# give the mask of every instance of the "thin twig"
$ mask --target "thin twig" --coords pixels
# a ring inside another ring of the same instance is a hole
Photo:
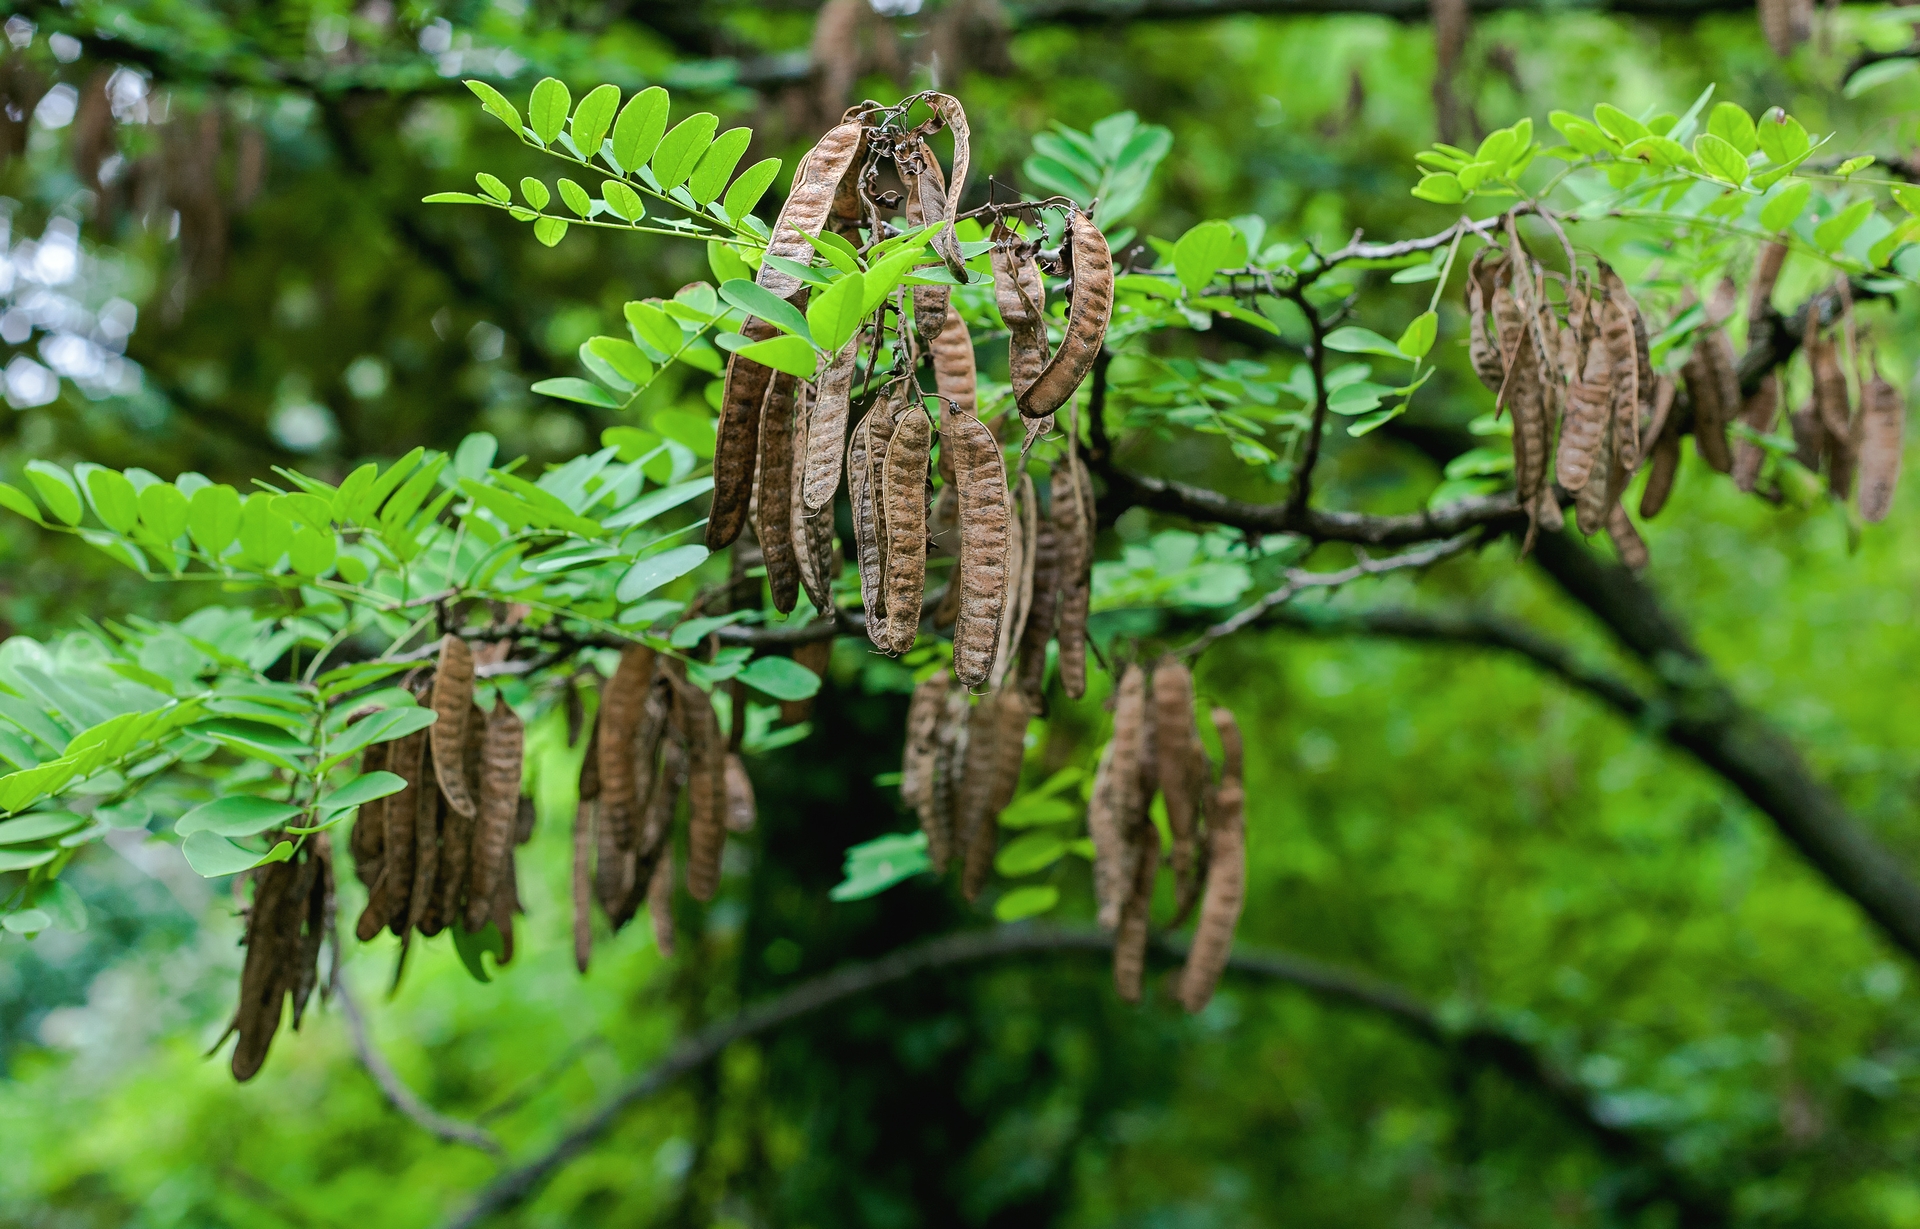
[[[358,1058],[391,1105],[426,1131],[445,1142],[462,1144],[499,1156],[505,1152],[497,1137],[483,1128],[442,1115],[424,1102],[399,1076],[372,1043],[357,1001],[336,964],[332,981],[332,995],[338,1001]]]

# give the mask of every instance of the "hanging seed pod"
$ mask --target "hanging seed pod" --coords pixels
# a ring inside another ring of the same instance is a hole
[[[903,212],[908,225],[917,227],[948,220],[950,212],[944,175],[926,140],[916,137],[907,147],[907,157],[896,160],[896,166],[907,188]],[[923,344],[930,343],[943,332],[950,314],[950,289],[944,285],[925,285],[912,288],[914,325]]]
[[[1133,876],[1116,930],[1113,977],[1117,995],[1125,1002],[1136,1005],[1141,999],[1146,949],[1149,936],[1151,899],[1160,856],[1159,832],[1150,821],[1136,824],[1133,831]]]
[[[878,494],[874,489],[870,456],[873,446],[871,435],[880,408],[876,405],[854,428],[847,452],[847,483],[860,577],[866,628],[870,639],[877,645],[886,641],[888,634],[884,605],[883,562]]]
[[[594,842],[594,819],[600,790],[598,746],[598,726],[605,707],[603,702],[601,714],[596,717],[579,773],[577,806],[572,836],[572,888],[574,954],[578,971],[583,974],[587,971],[591,952],[592,855]]]
[[[371,902],[382,874],[384,863],[385,809],[386,797],[362,805],[355,816],[349,837],[349,851],[354,863],[355,875],[368,890]],[[392,746],[389,741],[368,746],[362,757],[361,773],[369,773],[388,770]]]
[[[646,902],[657,949],[663,957],[671,959],[675,953],[675,934],[671,908],[674,865],[672,849],[663,850],[650,878],[646,898]]]
[[[834,357],[820,377],[817,394],[812,401],[806,432],[806,470],[803,498],[809,512],[818,512],[828,507],[838,486],[850,406],[850,390],[855,375],[862,334],[847,343]]]
[[[989,879],[998,845],[998,818],[1012,800],[1017,789],[1025,748],[1025,733],[1032,714],[1023,693],[1014,687],[1001,687],[974,708],[975,716],[988,722],[990,754],[986,769],[987,783],[982,791],[985,808],[976,816],[969,816],[963,803],[962,820],[970,829],[963,872],[962,894],[969,901],[975,900]],[[970,740],[968,772],[973,772],[974,763]],[[970,781],[962,789],[965,800],[973,788]],[[976,737],[970,725],[969,739]]]
[[[882,474],[880,495],[887,537],[883,605],[887,613],[887,651],[899,656],[911,650],[918,633],[926,582],[927,492],[932,426],[924,408],[910,403],[896,425],[888,447]]]
[[[1652,519],[1663,507],[1671,492],[1680,460],[1680,436],[1677,417],[1670,412],[1676,389],[1671,381],[1662,378],[1656,394],[1654,420],[1650,427],[1653,436],[1648,479],[1643,489],[1639,510],[1642,520]]]
[[[923,824],[929,833],[929,856],[935,848],[945,849],[949,858],[965,859],[965,833],[958,828],[959,797],[968,743],[969,697],[964,688],[949,687],[937,722],[929,814],[923,817]],[[933,864],[937,873],[944,873],[947,857]]]
[[[697,688],[676,678],[675,685],[679,701],[685,706],[689,764],[687,786],[689,810],[687,885],[689,893],[700,902],[711,901],[717,889],[726,833],[724,808],[726,801],[725,758],[727,750],[710,697]]]
[[[1635,333],[1633,301],[1624,284],[1612,268],[1603,268],[1604,302],[1601,306],[1600,337],[1606,354],[1611,395],[1610,416],[1614,435],[1613,444],[1616,462],[1630,474],[1639,468],[1641,461],[1639,447],[1643,393],[1639,384],[1641,357]]]
[[[1030,477],[1022,472],[1014,496],[1014,514],[1009,521],[1008,558],[1009,589],[996,647],[994,665],[989,674],[989,685],[997,689],[1013,666],[1019,635],[1030,609],[1033,583],[1034,559],[1030,546],[1036,535],[1037,520],[1033,485]]]
[[[1597,336],[1587,345],[1582,376],[1569,389],[1566,418],[1562,423],[1556,463],[1556,477],[1563,488],[1577,492],[1587,486],[1602,455],[1610,425],[1612,394],[1607,349]],[[1598,475],[1603,483],[1606,471],[1601,468]]]
[[[1059,670],[1063,689],[1072,700],[1084,697],[1086,685],[1086,632],[1089,607],[1094,518],[1090,482],[1078,457],[1070,452],[1065,465],[1056,468],[1051,479],[1051,513],[1060,560],[1061,581],[1056,624]]]
[[[1607,523],[1611,508],[1617,501],[1617,493],[1607,477],[1617,471],[1610,431],[1602,435],[1593,463],[1595,471],[1589,480],[1574,496],[1575,519],[1576,527],[1582,535],[1590,535],[1603,529]]]
[[[483,758],[482,795],[479,822],[474,834],[471,884],[465,921],[469,931],[477,931],[485,925],[510,852],[513,824],[520,794],[524,756],[524,724],[504,700],[498,700],[487,721]]]
[[[1763,244],[1756,258],[1755,267],[1750,285],[1746,313],[1749,324],[1749,343],[1751,346],[1757,327],[1771,314],[1773,293],[1789,249],[1786,244],[1774,240]]]
[[[962,888],[977,878],[983,885],[986,872],[973,869],[980,865],[989,868],[997,845],[996,834],[988,829],[993,822],[990,805],[995,792],[998,757],[997,737],[999,730],[991,694],[983,697],[966,711],[964,751],[955,780],[954,838],[962,866]]]
[[[1496,267],[1487,258],[1499,249],[1487,246],[1479,252],[1471,263],[1466,281],[1466,300],[1469,319],[1469,357],[1476,374],[1489,391],[1500,396],[1505,380],[1505,365],[1497,335],[1497,327],[1490,318]]]
[[[1028,419],[1047,417],[1062,406],[1088,374],[1103,345],[1113,306],[1114,284],[1110,250],[1105,237],[1088,214],[1076,208],[1067,213],[1067,234],[1061,248],[1063,257],[1070,261],[1071,291],[1064,338],[1032,385],[1016,395],[1020,414]]]
[[[623,648],[614,674],[603,689],[593,754],[596,758],[601,804],[598,822],[609,833],[616,848],[631,849],[640,792],[635,776],[634,742],[656,664],[656,651],[640,643]]]
[[[790,652],[791,659],[824,681],[830,664],[833,647],[832,640],[822,639],[797,644]],[[793,725],[809,719],[813,706],[813,696],[798,700],[784,700],[780,702],[780,722],[784,725]]]
[[[1006,610],[1010,578],[1008,564],[1011,512],[1003,457],[997,440],[977,418],[949,410],[941,420],[941,447],[953,457],[962,548],[954,582],[960,586],[959,610],[954,625],[954,669],[961,683],[970,689],[987,681],[995,665],[1002,617]]]
[[[944,671],[937,671],[916,684],[908,709],[900,788],[902,802],[916,811],[927,835],[929,858],[936,872],[943,871],[949,853],[947,832],[937,830],[931,823],[940,724],[951,683],[951,675]]]
[[[1500,401],[1513,415],[1513,444],[1517,493],[1524,504],[1535,499],[1547,472],[1549,423],[1540,361],[1521,313],[1519,303],[1504,285],[1493,290],[1491,311],[1495,335],[1500,346],[1498,376],[1493,385]]]
[[[673,713],[663,745],[659,767],[645,807],[638,853],[642,862],[656,858],[668,845],[677,802],[688,786],[690,761],[684,706],[677,703],[677,690]]]
[[[1741,403],[1731,344],[1717,325],[1700,331],[1696,336],[1693,352],[1682,369],[1682,375],[1693,402],[1695,445],[1703,459],[1717,471],[1730,472],[1732,461],[1726,432]]]
[[[1825,429],[1815,408],[1811,403],[1790,415],[1790,427],[1795,443],[1794,460],[1808,470],[1817,475],[1821,468],[1821,460],[1826,448]]]
[[[479,814],[484,813],[484,807],[477,808],[476,818],[469,819],[443,805],[438,808],[439,847],[434,900],[430,911],[438,929],[448,919],[462,918],[471,874],[470,861]],[[484,748],[487,719],[484,710],[472,704],[467,715],[466,734],[459,771],[467,783],[471,796],[480,799],[484,785]]]
[[[795,538],[791,527],[794,448],[795,377],[781,372],[771,380],[763,409],[760,442],[756,534],[762,551],[773,607],[781,613],[790,613],[796,605],[800,580]]]
[[[470,648],[459,637],[449,633],[442,638],[434,679],[432,699],[437,721],[429,729],[430,745],[441,789],[450,807],[464,817],[474,817],[476,808],[460,770],[466,734],[465,724],[472,701],[474,681],[474,664]]]
[[[1859,509],[1862,519],[1869,523],[1883,522],[1889,511],[1899,476],[1902,455],[1905,409],[1900,392],[1876,372],[1862,392],[1862,412],[1858,425],[1859,445]]]
[[[1045,286],[1036,257],[1036,246],[1019,240],[1001,224],[994,232],[996,243],[990,258],[994,276],[996,305],[1009,332],[1009,377],[1016,396],[1026,393],[1045,369],[1048,357],[1048,342],[1045,324]]]
[[[1778,414],[1779,390],[1777,375],[1768,371],[1752,395],[1745,399],[1738,420],[1754,432],[1764,435],[1772,431]],[[1764,448],[1757,442],[1742,436],[1734,440],[1732,476],[1739,491],[1750,493],[1754,490],[1766,455]]]
[[[1843,500],[1850,494],[1854,469],[1853,425],[1849,391],[1837,347],[1830,338],[1816,338],[1808,350],[1813,382],[1813,405],[1822,423],[1830,493]]]
[[[1811,0],[1757,0],[1759,22],[1766,40],[1777,56],[1784,58],[1811,37],[1814,6]]]
[[[1634,571],[1643,570],[1648,564],[1650,558],[1645,544],[1624,507],[1616,503],[1611,507],[1606,525],[1607,533],[1623,565]]]
[[[1151,680],[1155,732],[1156,782],[1164,802],[1169,829],[1171,862],[1175,882],[1177,912],[1184,914],[1199,887],[1195,842],[1200,795],[1204,782],[1204,756],[1194,723],[1194,685],[1191,669],[1170,655],[1156,665]]]
[[[513,842],[516,847],[530,843],[537,821],[537,809],[531,797],[523,796],[520,800],[516,812]]]
[[[426,730],[395,740],[390,769],[409,783],[406,788],[387,798],[385,842],[387,869],[385,898],[379,902],[387,911],[369,927],[369,915],[363,915],[357,933],[361,933],[363,941],[370,941],[382,925],[389,926],[396,937],[404,938],[408,929],[416,856],[416,816],[422,795],[429,792],[430,782],[426,779],[428,734]],[[370,900],[367,913],[372,914],[375,902]]]
[[[246,1082],[259,1072],[278,1027],[286,998],[293,997],[294,1028],[298,1027],[308,995],[317,983],[315,960],[332,908],[333,884],[324,836],[301,854],[283,862],[271,863],[253,872],[254,894],[248,913],[239,1000],[230,1030],[239,1034],[230,1067],[236,1080]]]
[[[766,253],[804,265],[810,262],[814,249],[805,236],[818,236],[828,220],[844,181],[866,144],[867,126],[863,118],[852,118],[829,130],[797,165],[791,189],[772,229]],[[773,261],[764,263],[755,278],[758,285],[789,301],[804,288],[800,278],[779,268]]]
[[[949,130],[953,142],[952,177],[944,186],[945,212],[937,218],[929,208],[929,221],[944,221],[946,225],[935,233],[930,245],[953,276],[963,281],[967,276],[962,252],[953,226],[965,188],[970,165],[970,129],[963,107],[954,96],[941,93],[928,93],[926,100],[938,123]]]
[[[787,523],[800,584],[816,611],[829,615],[835,610],[831,592],[832,513],[824,508],[820,514],[810,512],[804,501],[804,483],[808,449],[807,439],[801,434],[794,439],[788,485]],[[796,431],[803,433],[808,423],[810,403],[814,395],[811,384],[802,384],[796,412]]]
[[[1031,605],[1020,635],[1017,678],[1022,691],[1037,701],[1044,691],[1048,641],[1053,637],[1059,610],[1062,573],[1058,539],[1053,519],[1038,521],[1033,558]]]
[[[743,834],[753,831],[757,817],[757,806],[753,785],[740,755],[728,751],[724,759],[725,825],[728,833]]]
[[[774,376],[773,369],[735,353],[728,359],[716,436],[713,470],[714,485],[704,542],[710,551],[720,551],[737,539],[746,522],[751,502],[753,474],[757,459],[761,412]],[[772,325],[750,316],[740,330],[748,342],[767,341],[780,334]],[[763,272],[774,268],[770,260],[763,267]]]
[[[1221,782],[1208,795],[1207,818],[1208,868],[1198,924],[1180,979],[1179,999],[1188,1012],[1197,1013],[1209,1003],[1230,956],[1233,938],[1243,904],[1245,884],[1244,790],[1241,774],[1239,731],[1229,711],[1217,707],[1212,715],[1226,753]]]
[[[970,332],[957,311],[949,304],[944,326],[929,344],[937,392],[950,405],[969,415],[977,415],[977,376],[976,359]]]
[[[501,881],[495,892],[489,920],[493,923],[501,941],[501,950],[497,957],[497,964],[506,965],[512,961],[514,950],[513,915],[524,912],[518,897],[516,868],[510,851],[504,860]]]
[[[1140,667],[1125,667],[1116,687],[1113,736],[1097,771],[1089,813],[1089,834],[1095,846],[1094,876],[1099,925],[1114,930],[1129,894],[1134,871],[1129,855],[1135,822],[1147,807],[1141,791],[1146,719],[1146,677]]]

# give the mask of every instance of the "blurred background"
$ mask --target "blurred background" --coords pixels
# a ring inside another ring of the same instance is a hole
[[[743,1043],[634,1109],[515,1215],[527,1226],[1920,1225],[1920,1036],[1913,968],[1721,778],[1567,686],[1483,651],[1271,632],[1239,637],[1207,654],[1200,690],[1237,711],[1248,736],[1250,881],[1242,944],[1302,954],[1390,984],[1427,1022],[1277,979],[1232,978],[1206,1013],[1117,1003],[1100,959],[1067,954],[935,972]],[[537,168],[460,83],[478,76],[521,98],[535,79],[654,85],[756,131],[748,157],[796,158],[850,100],[940,85],[969,108],[976,175],[1022,184],[1034,136],[1130,110],[1174,138],[1130,225],[1172,238],[1200,219],[1257,213],[1274,237],[1427,234],[1449,214],[1409,198],[1414,151],[1562,108],[1684,109],[1708,84],[1755,113],[1779,103],[1847,149],[1908,156],[1920,125],[1914,22],[1900,8],[1829,7],[1776,50],[1763,12],[1714,0],[1630,0],[1617,6],[1346,0],[715,0],[290,0],[8,4],[0,69],[0,474],[35,456],[246,481],[286,464],[335,480],[355,463],[485,430],[538,465],[594,446],[613,414],[528,393],[619,319],[620,303],[710,276],[701,248],[583,229],[549,250],[499,212],[422,205],[423,195]],[[240,957],[235,902],[162,843],[116,843],[72,869],[92,926],[0,946],[0,1226],[401,1226],[438,1224],[500,1170],[487,1152],[437,1140],[391,1107],[357,1058],[338,1008],[317,1009],[245,1088],[203,1055],[230,1015]],[[846,846],[910,826],[884,776],[897,768],[907,673],[844,645],[804,740],[755,759],[761,827],[737,847],[714,905],[682,904],[680,956],[665,962],[640,926],[600,940],[589,976],[570,964],[567,808],[548,789],[522,874],[528,919],[515,962],[480,985],[445,945],[419,950],[393,994],[391,941],[347,953],[374,1045],[426,1102],[535,1155],[684,1033],[841,963],[989,919],[928,878],[854,904],[828,901]],[[1919,506],[1908,496],[1852,549],[1843,518],[1743,500],[1688,459],[1675,506],[1650,532],[1653,582],[1750,706],[1770,717],[1904,865],[1920,861]],[[0,634],[33,633],[195,601],[10,518],[0,530]],[[1599,662],[1614,652],[1601,630],[1510,555],[1451,565],[1422,584],[1527,618]],[[1383,444],[1338,455],[1330,502],[1417,507],[1439,475],[1414,448]],[[1456,346],[1416,419],[1460,425],[1488,408]],[[1051,716],[1063,759],[1096,745],[1100,694]],[[1103,541],[1103,558],[1127,563],[1147,527],[1123,522]],[[1911,328],[1881,334],[1888,366],[1911,371]],[[1455,1032],[1472,1020],[1494,1022],[1506,1049]]]

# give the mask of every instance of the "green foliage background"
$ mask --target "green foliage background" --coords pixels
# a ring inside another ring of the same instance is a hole
[[[1564,1062],[1614,1121],[1658,1132],[1674,1165],[1729,1191],[1741,1224],[1920,1225],[1920,1042],[1913,969],[1720,780],[1556,683],[1486,653],[1262,633],[1223,643],[1203,660],[1200,689],[1235,710],[1249,734],[1250,886],[1241,938],[1367,969],[1461,1015],[1489,1012]],[[356,462],[492,430],[506,455],[557,461],[591,445],[610,418],[526,393],[531,380],[578,373],[572,352],[633,299],[709,276],[699,248],[580,231],[550,250],[500,215],[417,203],[484,170],[538,170],[420,50],[433,23],[565,79],[667,83],[759,133],[753,156],[795,157],[812,140],[804,94],[728,85],[725,68],[609,6],[403,5],[386,26],[322,3],[277,9],[158,1],[73,15],[42,6],[40,36],[125,13],[173,33],[171,106],[221,105],[263,139],[267,169],[257,198],[221,207],[222,258],[144,226],[129,201],[83,197],[65,132],[36,127],[0,173],[15,241],[71,215],[104,284],[141,308],[126,353],[146,374],[138,393],[91,398],[69,384],[54,403],[0,416],[0,470],[43,456],[243,481],[278,462],[337,478]],[[1069,956],[925,977],[748,1044],[638,1110],[521,1214],[526,1225],[1602,1225],[1637,1219],[1611,1200],[1634,1179],[1518,1085],[1466,1066],[1387,1024],[1284,988],[1234,981],[1200,1017],[1115,1002],[1099,963]],[[0,943],[0,1224],[43,1226],[412,1226],[435,1223],[495,1172],[486,1155],[435,1142],[389,1108],[355,1060],[337,1011],[322,1010],[243,1088],[201,1053],[226,1024],[239,964],[235,908],[168,853],[102,846],[68,872],[93,916],[90,930]],[[827,901],[846,846],[909,825],[878,776],[896,768],[905,674],[843,643],[807,740],[756,759],[762,826],[733,855],[719,902],[681,908],[682,957],[664,962],[639,926],[600,942],[586,978],[570,966],[565,738],[534,731],[538,830],[521,869],[528,921],[515,962],[488,986],[471,981],[447,944],[423,948],[390,1001],[391,947],[362,948],[346,970],[401,1076],[445,1113],[484,1120],[516,1155],[540,1148],[688,1029],[838,963],[984,918],[927,880],[849,905]],[[1431,31],[1382,18],[1235,18],[1031,30],[1010,40],[1011,72],[963,77],[979,168],[1015,179],[1034,133],[1128,109],[1174,130],[1175,147],[1134,221],[1167,237],[1204,218],[1258,212],[1275,233],[1330,242],[1436,231],[1453,212],[1408,198],[1413,153],[1433,141]],[[1784,727],[1885,843],[1920,861],[1916,504],[1906,494],[1854,552],[1836,515],[1767,508],[1704,471],[1690,451],[1672,509],[1649,529],[1654,581],[1748,701]],[[1477,23],[1458,88],[1486,127],[1599,102],[1681,109],[1709,83],[1755,112],[1779,103],[1849,147],[1901,152],[1914,141],[1920,86],[1907,77],[1848,101],[1838,87],[1851,54],[1906,41],[1892,18],[1850,7],[1833,18],[1832,47],[1776,60],[1745,13],[1668,25],[1587,13],[1492,15]],[[10,520],[0,545],[0,619],[36,635],[106,610],[180,614],[193,601]],[[1423,580],[1423,592],[1488,601],[1608,657],[1608,643],[1501,546]],[[1411,452],[1338,452],[1330,490],[1380,508],[1418,507],[1437,475]],[[805,44],[809,13],[741,4],[714,9],[737,49],[778,53]],[[346,22],[373,53],[309,87],[273,85],[267,65],[317,65],[326,22]],[[1448,344],[1422,413],[1459,424],[1487,408],[1458,347]],[[1055,715],[1049,762],[1091,762],[1104,717],[1096,695]],[[316,404],[334,426],[317,448],[289,447],[286,410]],[[1232,488],[1245,471],[1204,441],[1176,455]],[[1417,285],[1368,321],[1390,335],[1426,302]],[[1149,526],[1131,517],[1103,548],[1114,559]],[[78,64],[42,67],[80,83],[100,48],[89,41]],[[1912,361],[1898,333],[1883,337],[1890,367]],[[1089,913],[1083,875],[1066,908]],[[1412,598],[1397,580],[1369,596]]]

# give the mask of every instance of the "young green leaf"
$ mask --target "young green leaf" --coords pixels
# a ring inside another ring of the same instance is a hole
[[[550,146],[565,127],[571,107],[571,95],[565,84],[555,78],[547,77],[537,83],[531,92],[529,107],[529,124],[535,136],[543,146]]]
[[[1426,174],[1412,190],[1411,194],[1420,199],[1442,204],[1454,204],[1466,200],[1466,190],[1458,176],[1451,173]]]
[[[753,210],[779,173],[782,163],[779,158],[766,158],[750,166],[736,178],[725,194],[722,207],[729,219],[736,224]]]
[[[722,284],[736,280],[752,281],[755,272],[732,244],[709,240],[706,247],[709,266],[717,282]]]
[[[1381,355],[1398,359],[1408,357],[1396,343],[1371,330],[1358,326],[1344,326],[1334,330],[1325,337],[1324,344],[1329,349],[1349,353],[1367,353]]]
[[[837,353],[853,336],[863,318],[861,311],[865,297],[864,277],[857,272],[845,275],[810,300],[806,315],[815,345],[829,353]]]
[[[742,278],[735,278],[723,282],[719,289],[720,296],[733,306],[782,330],[811,342],[812,338],[806,317],[792,304],[753,282]]]
[[[511,191],[504,182],[494,175],[484,172],[478,172],[476,176],[476,181],[488,197],[505,204],[511,200]]]
[[[337,557],[339,544],[334,533],[303,525],[294,532],[287,548],[289,564],[295,574],[312,577],[321,576],[333,566]]]
[[[1852,236],[1873,212],[1873,202],[1870,198],[1857,201],[1832,216],[1814,229],[1814,242],[1824,251],[1835,252]]]
[[[1005,877],[1016,877],[1032,874],[1051,865],[1067,853],[1067,840],[1056,832],[1044,829],[1023,834],[1010,842],[997,853],[994,868]]]
[[[710,553],[705,546],[694,544],[679,547],[637,560],[621,578],[616,589],[616,599],[622,603],[633,602],[666,584],[692,571],[707,559]]]
[[[1648,136],[1651,130],[1644,124],[1611,104],[1601,103],[1594,108],[1594,118],[1599,127],[1609,136],[1624,146]]]
[[[743,357],[802,379],[812,379],[817,369],[817,354],[812,344],[802,337],[789,335],[777,337],[743,346],[735,352]]]
[[[716,137],[701,156],[696,166],[686,181],[688,190],[698,205],[704,207],[719,197],[751,140],[751,129],[737,126]]]
[[[559,194],[563,202],[577,215],[583,219],[589,217],[592,211],[592,199],[581,185],[569,178],[562,177],[558,181]]]
[[[718,123],[717,115],[701,112],[687,118],[673,128],[661,139],[650,160],[650,165],[663,191],[668,191],[684,182],[694,169],[711,142]]]
[[[590,91],[580,102],[573,115],[570,126],[574,144],[584,158],[590,160],[598,152],[619,106],[620,92],[616,86],[604,83]]]
[[[39,524],[44,524],[39,508],[28,494],[11,484],[0,482],[0,505]]]
[[[668,92],[658,85],[639,91],[622,109],[614,127],[613,154],[622,173],[632,173],[651,158],[665,131],[670,102]]]
[[[494,87],[486,82],[471,79],[464,82],[482,103],[484,109],[507,125],[517,138],[523,137],[523,126],[520,114],[516,107]]]
[[[1743,159],[1754,152],[1758,147],[1757,131],[1753,120],[1746,110],[1734,102],[1724,101],[1715,105],[1709,119],[1707,132],[1724,141],[1735,149]]]
[[[524,177],[520,182],[522,196],[535,211],[543,210],[551,199],[549,190],[543,182],[531,177]]]
[[[1051,884],[1037,884],[1014,888],[999,898],[994,907],[994,914],[997,920],[1006,923],[1016,922],[1043,914],[1051,910],[1058,904],[1060,897],[1059,887]]]
[[[1746,159],[1734,145],[1710,131],[1695,137],[1693,152],[1706,172],[1714,177],[1737,186],[1745,182],[1749,169]]]
[[[1810,152],[1811,142],[1803,126],[1778,106],[1768,110],[1758,124],[1758,145],[1772,163],[1782,165],[1794,164]]]
[[[75,471],[84,476],[89,504],[102,523],[115,532],[124,534],[131,530],[138,518],[137,494],[131,482],[120,472],[93,465],[84,465]]]
[[[33,460],[24,467],[27,477],[57,518],[68,525],[78,525],[84,513],[78,488],[72,476],[62,467],[44,460]]]
[[[562,218],[543,216],[534,221],[533,232],[537,240],[545,246],[554,247],[562,240],[567,232],[568,223]]]
[[[1196,294],[1204,290],[1218,271],[1243,265],[1247,257],[1247,243],[1241,232],[1226,221],[1210,220],[1199,223],[1184,234],[1174,245],[1173,262],[1176,275],[1189,291]]]
[[[637,192],[621,180],[608,180],[602,184],[602,197],[611,213],[625,221],[637,222],[646,216],[644,202]]]
[[[684,344],[685,335],[673,318],[653,303],[645,301],[630,301],[624,305],[623,313],[637,341],[651,347],[663,357],[671,355]]]
[[[293,843],[283,840],[264,856],[248,850],[217,834],[202,831],[189,836],[181,847],[190,866],[204,878],[218,878],[275,862],[286,861],[294,852]]]
[[[808,698],[819,692],[821,677],[789,657],[759,657],[750,662],[737,677],[742,682],[776,700],[792,702]]]
[[[608,365],[620,376],[634,385],[643,385],[651,379],[653,372],[652,365],[636,344],[624,339],[597,335],[586,343],[590,351]]]
[[[536,382],[530,387],[533,392],[599,408],[618,409],[623,402],[597,385],[577,377],[555,377]]]
[[[204,831],[231,838],[252,836],[283,825],[302,814],[302,807],[247,794],[230,794],[191,809],[175,823],[175,832],[182,837]]]
[[[241,518],[241,502],[238,494],[232,487],[221,484],[201,488],[195,491],[188,504],[188,529],[195,543],[209,559],[218,559],[234,541],[238,534]]]
[[[1396,343],[1396,349],[1405,357],[1417,359],[1424,357],[1431,349],[1437,336],[1438,318],[1436,312],[1430,310],[1411,322]]]
[[[1762,208],[1758,216],[1759,223],[1768,231],[1779,232],[1787,230],[1806,208],[1812,187],[1806,180],[1795,180],[1778,191]]]
[[[174,485],[162,482],[150,485],[141,490],[138,497],[139,519],[152,536],[162,542],[173,542],[188,530],[188,501]]]

